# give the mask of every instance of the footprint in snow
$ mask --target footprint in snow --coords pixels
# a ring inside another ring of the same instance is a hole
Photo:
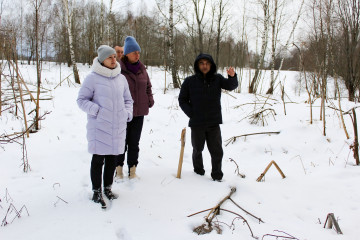
[[[119,240],[132,240],[131,236],[130,235],[125,228],[120,228],[116,231],[116,235]]]

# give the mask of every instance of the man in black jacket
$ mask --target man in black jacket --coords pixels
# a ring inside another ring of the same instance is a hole
[[[227,79],[221,75],[216,73],[216,66],[211,55],[205,54],[200,54],[195,60],[194,65],[195,75],[186,78],[182,84],[179,96],[179,105],[186,115],[190,118],[189,123],[189,127],[191,127],[191,138],[193,149],[192,157],[193,161],[194,172],[200,175],[205,175],[203,163],[202,152],[206,141],[211,157],[212,169],[211,176],[213,180],[221,181],[223,174],[221,169],[223,154],[221,132],[219,124],[222,124],[221,103],[221,89],[230,90],[236,89],[238,85],[238,80],[234,68],[230,67],[227,71],[229,78]]]

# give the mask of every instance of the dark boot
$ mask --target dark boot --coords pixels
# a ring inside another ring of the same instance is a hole
[[[194,169],[194,172],[199,175],[203,176],[205,174],[205,170],[203,169]]]
[[[92,199],[95,203],[100,203],[102,207],[102,208],[106,208],[106,204],[102,196],[101,189],[97,190],[93,190],[94,192]]]
[[[104,189],[104,193],[106,197],[110,200],[117,199],[118,197],[118,195],[113,193],[111,190],[111,187],[105,187]]]

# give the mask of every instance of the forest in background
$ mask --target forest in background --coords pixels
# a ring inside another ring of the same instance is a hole
[[[73,0],[20,0],[14,1],[0,0],[0,59],[14,59],[14,53],[21,63],[36,63],[40,65],[43,60],[66,63],[70,66],[74,65],[75,82],[81,83],[76,73],[76,63],[91,64],[99,45],[106,44],[111,46],[122,45],[126,36],[132,35],[136,38],[142,49],[141,59],[145,65],[156,66],[163,66],[172,73],[173,88],[180,88],[183,73],[191,73],[194,59],[200,52],[210,53],[219,67],[233,66],[239,68],[250,68],[256,70],[249,84],[248,92],[256,93],[261,80],[261,71],[267,69],[271,70],[271,80],[267,93],[272,94],[275,87],[282,85],[276,74],[276,70],[293,70],[311,73],[304,81],[314,97],[325,93],[328,76],[345,83],[350,101],[354,101],[358,94],[360,61],[359,56],[360,8],[360,0],[255,0],[251,1],[233,0],[186,0],[182,1],[164,0],[156,0],[156,6],[148,10],[145,2],[141,2],[135,13],[130,9],[134,1],[94,0],[83,1]]]

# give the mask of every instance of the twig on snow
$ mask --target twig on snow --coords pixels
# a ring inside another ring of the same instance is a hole
[[[245,178],[246,177],[245,174],[242,174],[240,173],[238,164],[235,162],[236,161],[231,158],[229,158],[231,162],[234,162],[236,166],[235,173],[238,173],[236,174],[242,178]]]
[[[235,142],[237,138],[248,136],[254,135],[265,134],[271,135],[272,134],[280,134],[280,131],[276,131],[278,132],[263,132],[253,133],[245,134],[237,136],[232,137],[224,141],[227,142],[225,146],[226,146],[231,143],[234,143]]]

